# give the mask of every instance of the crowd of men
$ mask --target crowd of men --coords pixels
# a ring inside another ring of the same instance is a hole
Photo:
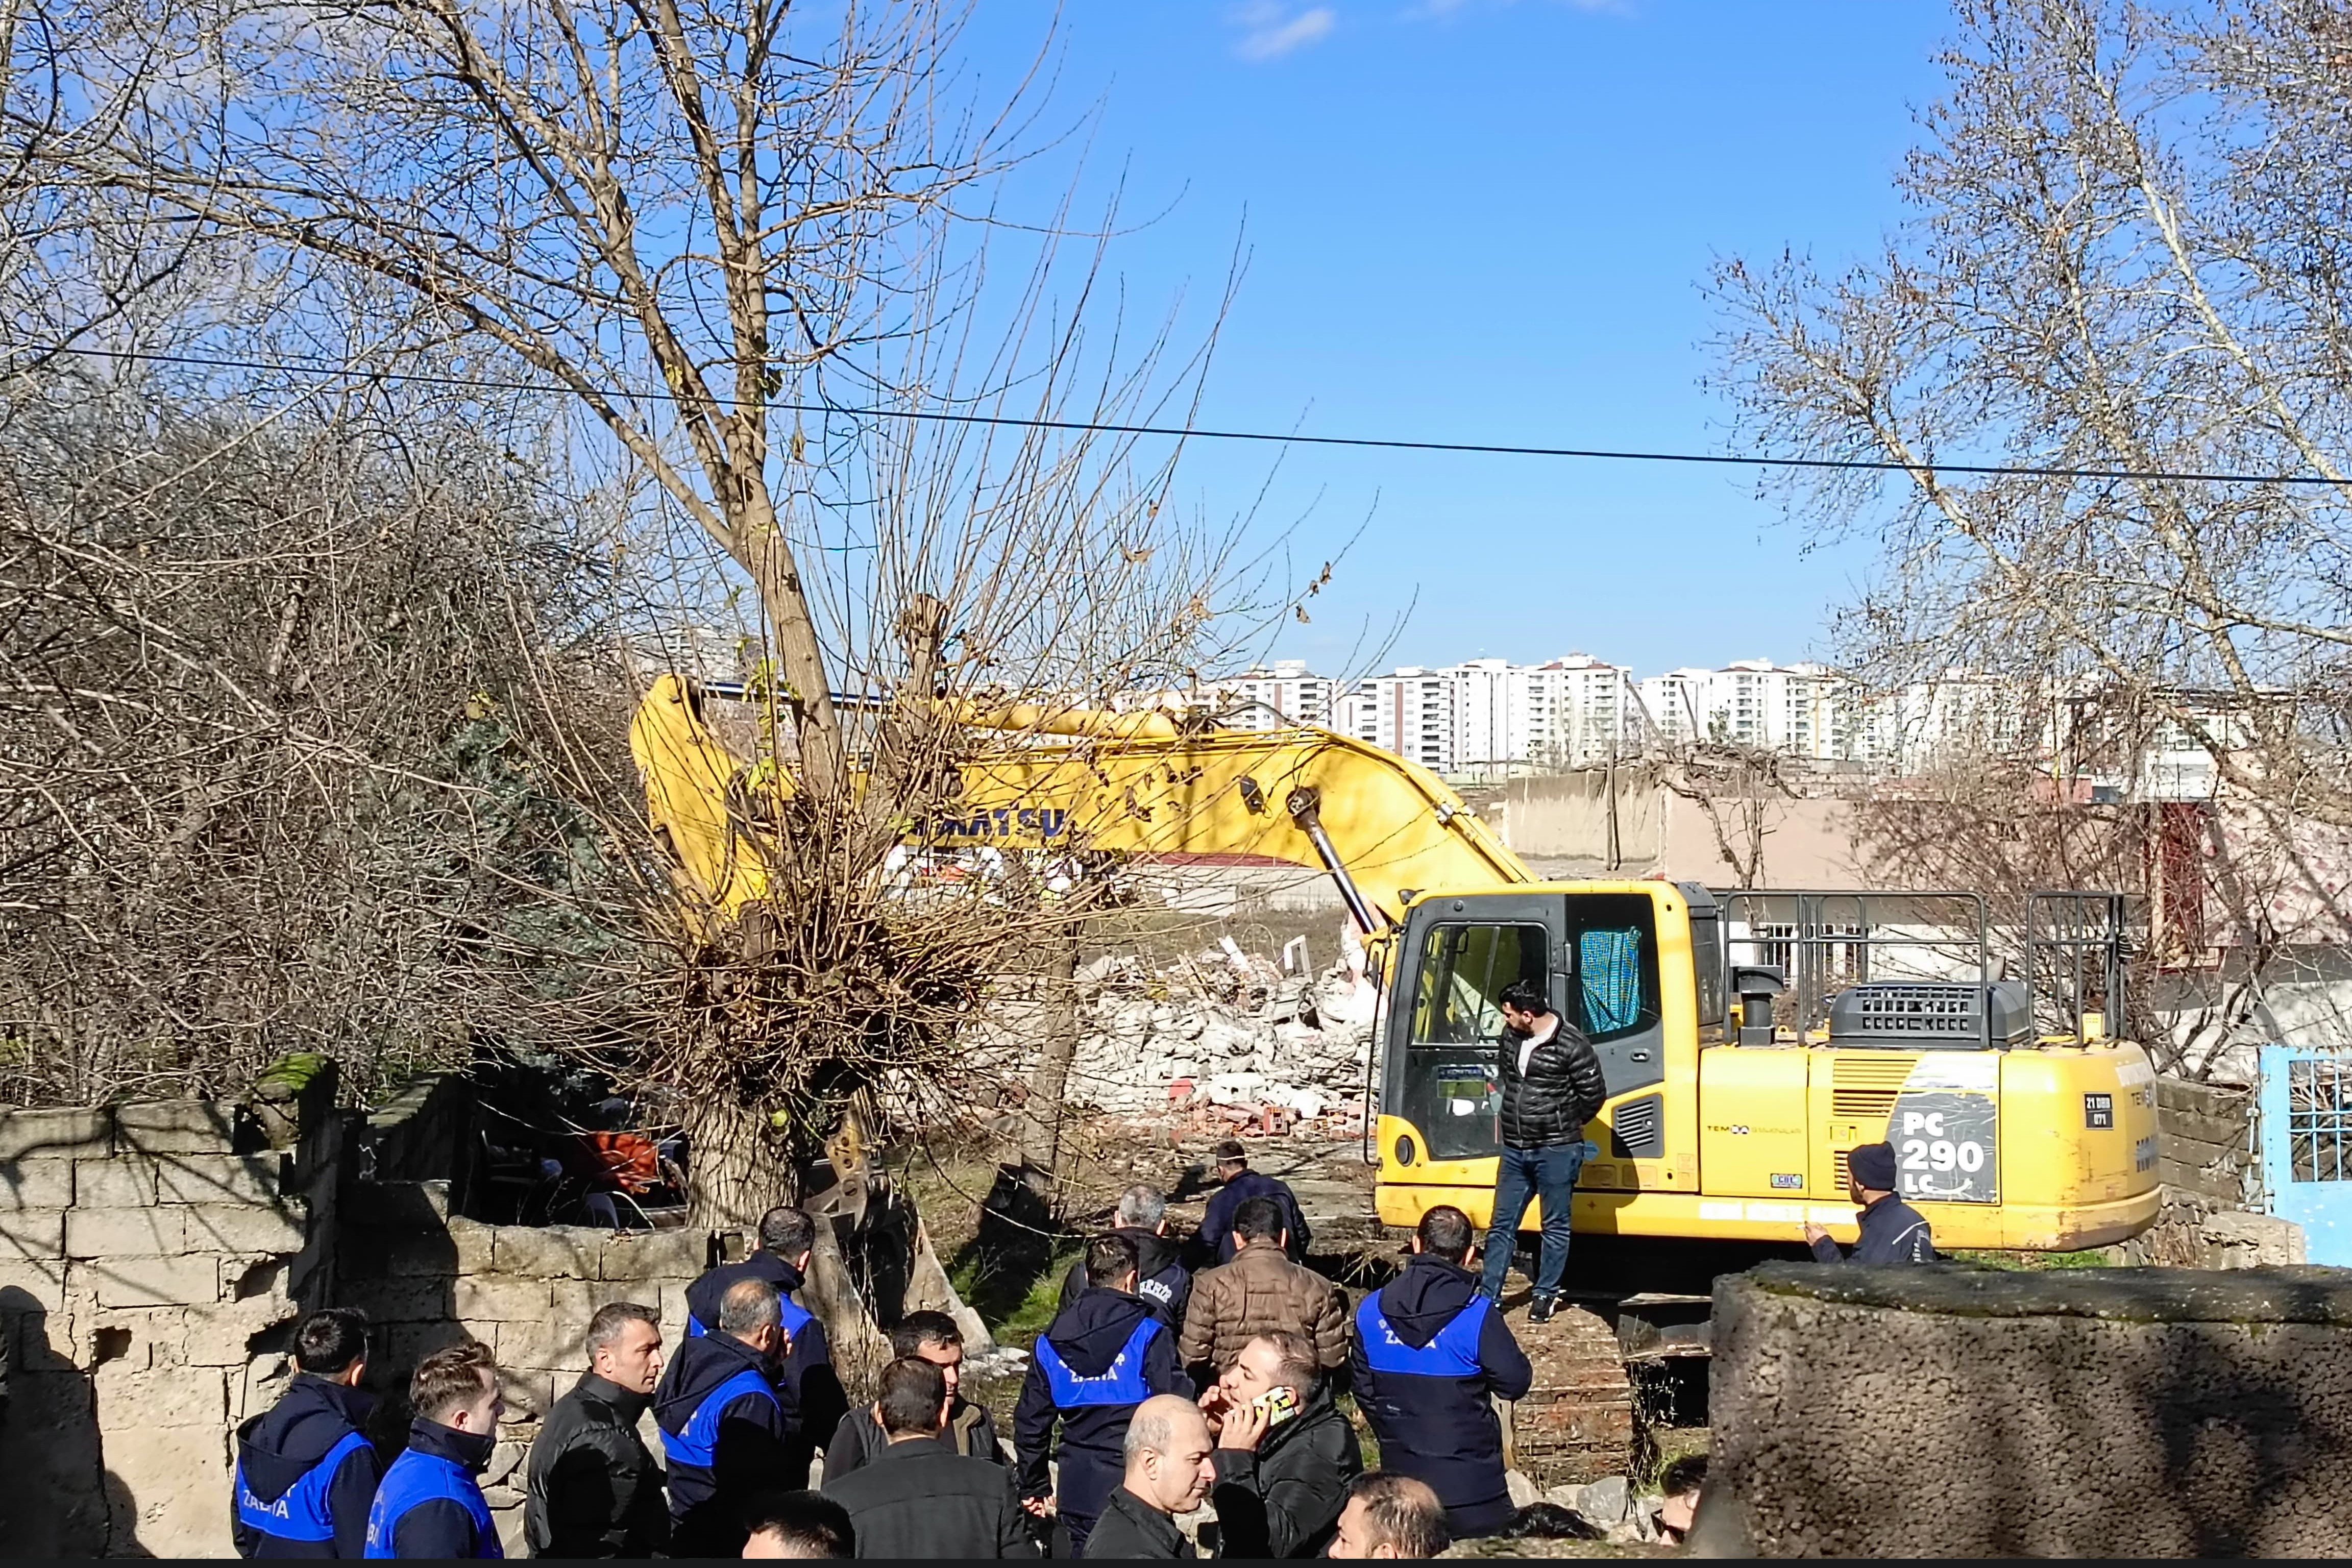
[[[1422,1215],[1403,1268],[1350,1309],[1337,1285],[1304,1264],[1307,1225],[1287,1186],[1250,1169],[1238,1142],[1216,1147],[1222,1185],[1192,1237],[1171,1238],[1162,1194],[1132,1187],[1064,1283],[1058,1312],[1034,1345],[1006,1446],[984,1407],[961,1396],[962,1334],[947,1314],[916,1311],[898,1324],[872,1403],[852,1409],[833,1368],[823,1324],[799,1302],[815,1233],[806,1213],[782,1206],[763,1216],[752,1257],[706,1273],[688,1289],[683,1338],[667,1347],[656,1311],[624,1300],[599,1309],[585,1330],[590,1369],[549,1414],[528,1456],[525,1535],[533,1554],[551,1557],[758,1556],[1192,1558],[1197,1549],[1177,1520],[1210,1500],[1223,1554],[1239,1558],[1424,1556],[1513,1522],[1496,1400],[1526,1395],[1533,1373],[1498,1304],[1526,1203],[1540,1199],[1544,1227],[1530,1317],[1543,1321],[1559,1300],[1582,1132],[1603,1092],[1591,1046],[1527,984],[1505,990],[1499,1188],[1483,1268],[1472,1272],[1477,1234],[1463,1209],[1439,1205]],[[234,1505],[237,1547],[245,1556],[498,1557],[500,1542],[478,1479],[490,1460],[501,1412],[499,1373],[487,1347],[469,1340],[433,1352],[415,1369],[407,1446],[383,1469],[367,1436],[366,1324],[357,1312],[326,1310],[299,1325],[294,1386],[240,1432]],[[1863,1212],[1859,1262],[1933,1260],[1927,1223],[1895,1195],[1895,1151],[1880,1143],[1850,1152],[1851,1193]],[[1382,1469],[1366,1472],[1355,1428],[1333,1401],[1349,1391],[1377,1440]],[[658,1463],[639,1433],[650,1409],[663,1454]],[[1809,1226],[1817,1257],[1839,1261],[1836,1244]]]
[[[590,1369],[548,1413],[525,1460],[524,1537],[534,1556],[1193,1557],[1197,1549],[1175,1521],[1212,1498],[1225,1556],[1431,1556],[1478,1521],[1477,1498],[1440,1493],[1404,1433],[1443,1405],[1465,1431],[1493,1379],[1482,1369],[1417,1387],[1432,1372],[1381,1347],[1422,1323],[1400,1309],[1393,1331],[1373,1298],[1351,1319],[1338,1288],[1295,1259],[1306,1226],[1286,1186],[1251,1172],[1239,1144],[1217,1150],[1224,1186],[1190,1247],[1194,1259],[1226,1258],[1194,1277],[1158,1192],[1139,1186],[1121,1196],[1114,1229],[1090,1241],[1034,1351],[1008,1444],[984,1407],[961,1394],[962,1332],[946,1313],[912,1312],[898,1324],[872,1402],[852,1408],[834,1371],[822,1323],[798,1301],[815,1234],[808,1215],[782,1206],[762,1217],[758,1251],[693,1282],[682,1336],[668,1343],[654,1308],[619,1300],[597,1310],[584,1331]],[[233,1504],[236,1547],[245,1557],[498,1557],[501,1544],[481,1486],[503,1416],[499,1374],[487,1346],[467,1339],[426,1355],[410,1380],[407,1445],[385,1466],[369,1437],[368,1325],[360,1312],[331,1308],[298,1325],[293,1383],[276,1406],[240,1429]],[[1352,1384],[1374,1417],[1390,1469],[1370,1474],[1334,1393]],[[1500,1497],[1500,1452],[1489,1412],[1484,1438]],[[1468,1221],[1455,1213],[1463,1239],[1450,1265],[1465,1285]],[[641,1435],[650,1411],[660,1454]],[[1368,1357],[1363,1325],[1379,1325]]]

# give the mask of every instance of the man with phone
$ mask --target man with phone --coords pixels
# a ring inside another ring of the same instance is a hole
[[[1217,1436],[1212,1498],[1223,1533],[1223,1555],[1252,1559],[1316,1558],[1330,1542],[1351,1482],[1363,1468],[1356,1431],[1334,1405],[1310,1341],[1294,1332],[1272,1332],[1253,1337],[1200,1403]]]

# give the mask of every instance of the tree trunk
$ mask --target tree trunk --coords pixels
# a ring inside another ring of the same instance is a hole
[[[713,1231],[754,1228],[766,1210],[793,1200],[794,1184],[782,1137],[764,1116],[725,1099],[692,1100],[686,1116],[688,1135],[689,1219],[694,1228]]]
[[[1076,973],[1077,965],[1078,932],[1075,922],[1053,925],[1041,931],[1036,949],[1033,998],[1042,1046],[1032,1072],[1023,1129],[1021,1154],[1024,1163],[1052,1178],[1058,1160],[1066,1099],[1078,1040]]]

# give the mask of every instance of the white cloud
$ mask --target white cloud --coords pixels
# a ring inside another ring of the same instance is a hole
[[[1236,46],[1236,52],[1242,58],[1255,62],[1270,61],[1320,40],[1332,31],[1337,19],[1333,7],[1319,5],[1292,14],[1289,5],[1274,0],[1255,0],[1234,10],[1234,18],[1244,29],[1244,35]]]

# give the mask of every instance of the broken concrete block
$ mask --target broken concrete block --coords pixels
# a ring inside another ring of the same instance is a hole
[[[1627,1477],[1609,1476],[1577,1489],[1575,1500],[1571,1505],[1574,1510],[1588,1522],[1604,1530],[1627,1519],[1633,1495]]]
[[[102,1158],[112,1152],[111,1116],[105,1109],[58,1109],[12,1111],[0,1115],[0,1161],[89,1157]]]
[[[64,1256],[65,1210],[58,1208],[16,1208],[0,1211],[0,1263],[22,1259],[56,1258]]]
[[[79,1207],[68,1215],[64,1229],[65,1251],[74,1258],[87,1259],[177,1254],[187,1249],[186,1209],[178,1205],[116,1209]]]
[[[173,1426],[199,1426],[217,1435],[226,1429],[226,1373],[222,1368],[192,1366],[131,1368],[119,1362],[101,1365],[92,1378],[100,1428],[111,1439],[113,1435],[129,1430]]]
[[[76,1161],[74,1177],[74,1201],[78,1206],[129,1208],[152,1205],[157,1202],[157,1181],[153,1163],[141,1156],[118,1159]]]
[[[75,1202],[74,1161],[65,1159],[27,1158],[0,1163],[0,1196],[13,1207],[68,1207]]]
[[[226,1106],[191,1100],[133,1102],[114,1108],[117,1148],[163,1154],[191,1153],[228,1153],[233,1138],[233,1113]]]
[[[87,1272],[100,1305],[109,1308],[208,1304],[220,1300],[222,1292],[217,1260],[212,1254],[112,1258],[74,1264],[77,1278]]]
[[[184,1153],[162,1156],[156,1163],[156,1192],[161,1200],[166,1203],[269,1205],[279,1197],[281,1159],[275,1155],[247,1157],[217,1153]]]
[[[1511,1505],[1515,1510],[1527,1508],[1540,1500],[1542,1494],[1530,1479],[1515,1468],[1505,1472],[1507,1490]]]

